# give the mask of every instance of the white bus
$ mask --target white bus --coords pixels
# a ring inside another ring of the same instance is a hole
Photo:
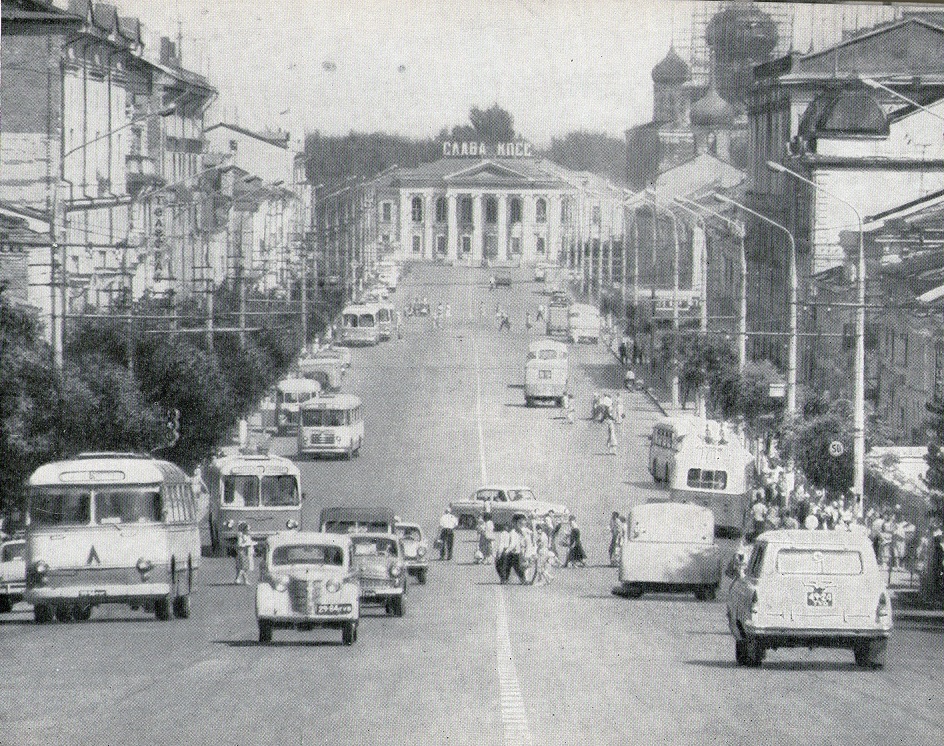
[[[176,465],[147,456],[109,453],[89,453],[39,467],[30,477],[27,516],[26,551],[27,581],[25,599],[34,606],[35,622],[87,620],[96,605],[120,603],[152,612],[160,620],[190,616],[190,595],[201,557],[198,521],[190,479]]]
[[[340,334],[342,342],[348,345],[376,345],[380,341],[379,306],[375,304],[350,304],[343,309],[342,314]]]
[[[594,344],[599,342],[601,327],[601,318],[599,310],[594,306],[587,304],[573,304],[568,311],[568,330],[570,340],[575,344],[584,341],[588,341]]]
[[[361,399],[348,393],[328,396],[322,396],[306,403],[301,410],[297,444],[298,456],[312,456],[330,454],[340,454],[348,458],[359,455],[364,439],[364,424],[361,411]]]
[[[277,384],[276,390],[274,419],[277,435],[295,434],[297,430],[300,406],[318,395],[322,388],[318,381],[302,377],[284,379]]]
[[[385,301],[378,304],[378,318],[380,333],[380,340],[391,340],[396,333],[397,327],[397,316],[395,306],[391,303]]]
[[[210,491],[210,503],[208,516],[211,544],[214,553],[230,552],[235,549],[240,523],[246,523],[253,540],[263,541],[269,536],[283,530],[300,529],[302,521],[300,484],[300,471],[297,465],[289,459],[269,454],[252,454],[237,451],[214,459],[206,471],[204,478]]]

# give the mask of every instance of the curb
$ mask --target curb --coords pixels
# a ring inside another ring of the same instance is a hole
[[[668,413],[653,391],[649,386],[642,387],[642,391],[658,409],[662,415],[667,417]],[[625,373],[625,368],[616,352],[608,345],[606,347],[620,367]]]

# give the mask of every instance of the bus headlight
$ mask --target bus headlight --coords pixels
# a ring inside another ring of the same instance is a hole
[[[299,528],[299,522],[293,519],[289,519],[286,523],[286,528],[290,530],[297,529]]]
[[[47,563],[41,560],[37,560],[30,565],[28,574],[30,584],[35,585],[44,585],[46,582],[46,576],[49,570],[49,567]]]
[[[399,563],[394,562],[390,565],[389,569],[389,573],[392,578],[399,578],[402,574],[402,568]]]
[[[333,579],[329,579],[326,583],[325,588],[327,592],[332,593],[336,593],[340,591],[341,585],[338,581]]]
[[[273,586],[275,590],[279,592],[283,592],[287,591],[289,586],[289,582],[288,578],[282,577],[277,578],[273,578],[274,583]]]
[[[149,572],[153,567],[153,563],[149,560],[142,557],[137,560],[136,566],[139,572],[143,574]]]
[[[426,547],[421,545],[417,549],[417,556],[421,558],[425,556],[427,553],[427,549]]]

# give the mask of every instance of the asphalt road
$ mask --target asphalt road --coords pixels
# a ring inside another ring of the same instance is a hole
[[[454,563],[433,562],[427,586],[410,585],[403,619],[387,618],[371,610],[353,647],[342,647],[337,633],[276,631],[273,646],[257,646],[252,587],[233,587],[231,561],[205,558],[191,620],[163,622],[120,607],[96,609],[91,622],[34,626],[27,606],[0,618],[0,743],[5,744],[520,744],[624,743],[939,744],[944,730],[944,629],[933,620],[899,611],[885,670],[858,671],[849,651],[772,651],[761,669],[736,669],[722,601],[702,604],[687,596],[647,596],[635,602],[611,595],[617,571],[605,565],[608,515],[651,497],[653,488],[645,470],[646,437],[657,414],[642,394],[625,394],[627,419],[619,456],[605,455],[603,426],[588,420],[591,391],[619,384],[619,374],[604,347],[577,347],[571,360],[578,419],[570,426],[554,410],[523,407],[524,312],[542,301],[523,271],[512,288],[488,291],[484,270],[418,266],[398,290],[398,303],[415,294],[450,305],[451,317],[441,330],[425,319],[407,319],[404,339],[357,351],[345,387],[363,397],[367,439],[359,460],[302,461],[306,524],[313,526],[323,505],[354,503],[386,504],[433,530],[444,504],[487,480],[530,483],[541,498],[567,503],[579,518],[589,559],[588,568],[560,570],[550,587],[498,586],[493,568],[472,565],[472,533],[462,531]],[[513,331],[498,333],[494,314],[496,302],[512,312]],[[293,454],[293,441],[279,440],[277,451]]]

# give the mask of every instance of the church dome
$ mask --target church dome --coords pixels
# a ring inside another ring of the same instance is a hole
[[[654,66],[651,73],[652,79],[655,83],[664,84],[681,84],[691,79],[691,71],[689,67],[676,52],[673,46],[671,47],[664,59]]]
[[[714,85],[711,85],[704,96],[691,105],[690,116],[692,125],[713,128],[730,127],[734,122],[736,113],[733,107],[721,97]]]
[[[761,11],[752,3],[746,6],[742,4],[732,5],[718,12],[710,21],[705,32],[706,42],[719,58],[749,60],[766,60],[777,45],[778,35],[776,24],[768,14]]]

